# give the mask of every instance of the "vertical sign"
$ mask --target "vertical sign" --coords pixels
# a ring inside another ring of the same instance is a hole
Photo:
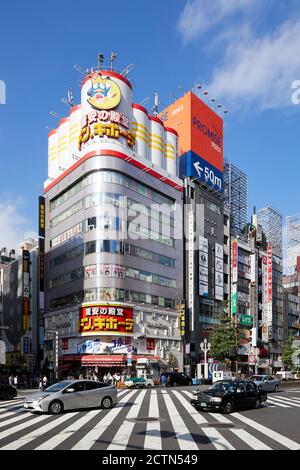
[[[215,299],[223,301],[224,297],[223,291],[224,287],[223,272],[223,246],[217,243],[215,245]]]
[[[273,253],[272,246],[268,244],[267,255],[267,259],[268,281],[268,336],[270,341],[272,338],[272,312],[273,292],[272,286],[273,278],[273,272],[272,274],[273,266]]]
[[[208,239],[207,239],[203,237],[199,236],[199,295],[201,296],[208,297]]]
[[[29,282],[30,277],[29,270],[30,258],[30,254],[28,250],[23,250],[22,257],[23,279],[23,330],[26,331],[29,329],[30,323],[29,325],[30,311],[30,297],[29,286],[30,280]]]
[[[232,281],[233,283],[237,283],[238,279],[238,269],[237,271],[238,263],[238,247],[237,240],[233,240],[232,243]]]
[[[188,249],[189,247],[188,256],[188,299],[189,317],[189,321],[190,331],[194,331],[194,215],[192,210],[190,210],[188,218]]]
[[[268,270],[267,255],[263,255],[262,258],[262,333],[261,338],[262,336],[262,341],[266,343],[268,342]]]
[[[44,292],[44,281],[45,263],[45,239],[43,238],[39,238],[39,284],[40,292]]]
[[[39,237],[45,237],[45,198],[41,196],[39,198]]]

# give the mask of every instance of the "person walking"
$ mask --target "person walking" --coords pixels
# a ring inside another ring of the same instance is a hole
[[[14,384],[14,379],[13,375],[10,375],[8,381],[10,386],[13,386]]]
[[[41,376],[38,380],[38,390],[42,391],[43,389],[43,381]]]
[[[167,378],[165,374],[164,373],[161,377],[161,382],[163,387],[166,387],[167,382]]]
[[[14,384],[15,388],[18,388],[18,378],[16,375],[13,380],[14,380]]]
[[[47,388],[48,380],[46,376],[47,375],[45,375],[42,380],[42,384],[44,389],[45,389]]]

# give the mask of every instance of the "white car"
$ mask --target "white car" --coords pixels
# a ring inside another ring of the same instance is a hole
[[[149,388],[154,387],[154,381],[150,378],[138,377],[140,378],[133,378],[129,379],[124,382],[127,387],[130,388]]]

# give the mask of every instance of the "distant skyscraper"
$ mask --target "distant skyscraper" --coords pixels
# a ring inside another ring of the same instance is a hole
[[[267,239],[267,242],[271,244],[273,248],[273,253],[278,256],[282,258],[282,215],[275,209],[271,207],[266,207],[259,210],[257,214],[258,221],[261,225]]]
[[[300,214],[293,216],[288,216],[286,219],[286,229],[287,251],[287,263],[288,273],[292,275],[295,271],[295,267],[297,263],[297,256],[300,256]]]
[[[235,165],[227,161],[224,166],[224,203],[229,208],[231,224],[231,234],[236,235],[244,229],[248,220],[248,178],[246,174]]]

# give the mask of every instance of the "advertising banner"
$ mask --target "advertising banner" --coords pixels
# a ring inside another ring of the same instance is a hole
[[[45,239],[40,237],[38,242],[39,244],[39,280],[40,292],[44,292],[45,282],[44,284],[45,268]]]
[[[29,329],[30,325],[30,294],[29,290],[30,284],[29,274],[30,268],[29,266],[30,262],[30,254],[28,250],[23,250],[22,256],[23,278],[23,330],[26,331]]]
[[[91,305],[89,306],[85,306],[80,309],[79,332],[82,335],[111,335],[132,336],[134,323],[133,316],[133,311],[132,307],[127,307],[116,305]]]
[[[215,245],[215,299],[218,300],[222,300],[222,302],[224,298],[223,291],[224,280],[223,275],[223,246],[217,243]]]
[[[190,331],[193,331],[194,327],[194,215],[191,209],[188,216],[188,297],[189,319]]]
[[[268,244],[267,255],[267,259],[268,281],[268,340],[272,339],[272,326],[273,314],[272,316],[273,310],[273,285],[272,287],[273,279],[273,253],[272,246]]]
[[[203,237],[199,236],[199,295],[204,297],[208,297],[208,243],[208,239],[207,239]]]
[[[237,283],[238,279],[238,247],[237,240],[233,240],[232,243],[232,260],[231,264],[232,268],[232,283]]]
[[[262,258],[262,313],[262,334],[261,332],[262,341],[266,343],[268,342],[268,260],[266,255],[263,255]]]
[[[39,237],[45,237],[45,198],[41,196],[39,198]]]

